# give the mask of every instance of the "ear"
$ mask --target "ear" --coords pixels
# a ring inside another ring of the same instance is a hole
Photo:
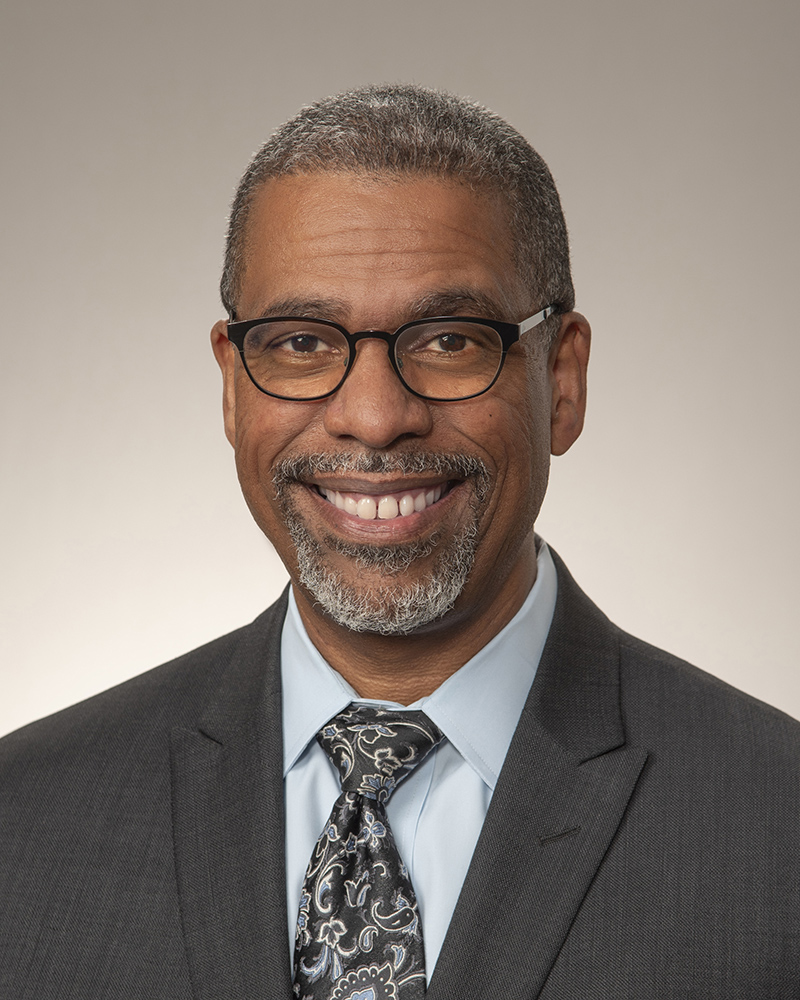
[[[591,328],[586,319],[579,313],[571,312],[562,316],[558,337],[550,351],[548,361],[548,371],[551,388],[551,453],[556,456],[565,453],[580,435],[583,427],[586,404],[586,380],[591,338]]]
[[[237,353],[236,347],[227,339],[227,324],[225,320],[219,320],[213,327],[211,333],[211,342],[214,353],[222,373],[223,383],[223,410],[225,434],[232,446],[235,446],[236,432],[235,411],[236,403],[235,379],[236,375]]]

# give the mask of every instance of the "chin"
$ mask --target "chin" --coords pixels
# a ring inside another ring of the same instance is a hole
[[[444,543],[431,539],[410,545],[396,546],[344,545],[337,541],[338,562],[343,558],[351,560],[352,572],[346,574],[332,568],[326,557],[325,548],[312,537],[302,522],[296,521],[288,525],[296,551],[296,561],[299,582],[318,606],[337,624],[354,631],[399,636],[414,633],[440,619],[450,611],[463,590],[474,562],[478,536],[477,524],[470,524]],[[424,561],[426,569],[415,574],[414,568]]]

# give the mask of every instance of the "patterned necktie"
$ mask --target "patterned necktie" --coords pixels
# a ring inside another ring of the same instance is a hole
[[[340,773],[342,791],[314,850],[304,880],[297,923],[294,963],[294,996],[303,1000],[422,1000],[426,987],[422,933],[416,898],[407,869],[401,859],[386,817],[385,804],[398,785],[442,739],[442,733],[421,711],[397,712],[352,706],[326,724],[316,737]]]

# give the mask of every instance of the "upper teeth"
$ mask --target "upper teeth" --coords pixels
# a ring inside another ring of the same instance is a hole
[[[379,495],[370,495],[343,492],[320,487],[320,491],[331,503],[350,514],[366,520],[381,519],[386,520],[421,512],[439,500],[444,490],[442,484],[432,487]]]

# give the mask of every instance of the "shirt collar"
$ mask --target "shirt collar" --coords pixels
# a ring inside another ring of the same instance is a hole
[[[482,779],[493,790],[535,675],[554,613],[558,578],[546,543],[539,542],[537,580],[514,618],[482,649],[429,696],[408,707],[362,699],[337,671],[330,667],[308,637],[291,590],[282,635],[282,657],[284,777],[323,725],[354,701],[380,706],[423,710]]]

